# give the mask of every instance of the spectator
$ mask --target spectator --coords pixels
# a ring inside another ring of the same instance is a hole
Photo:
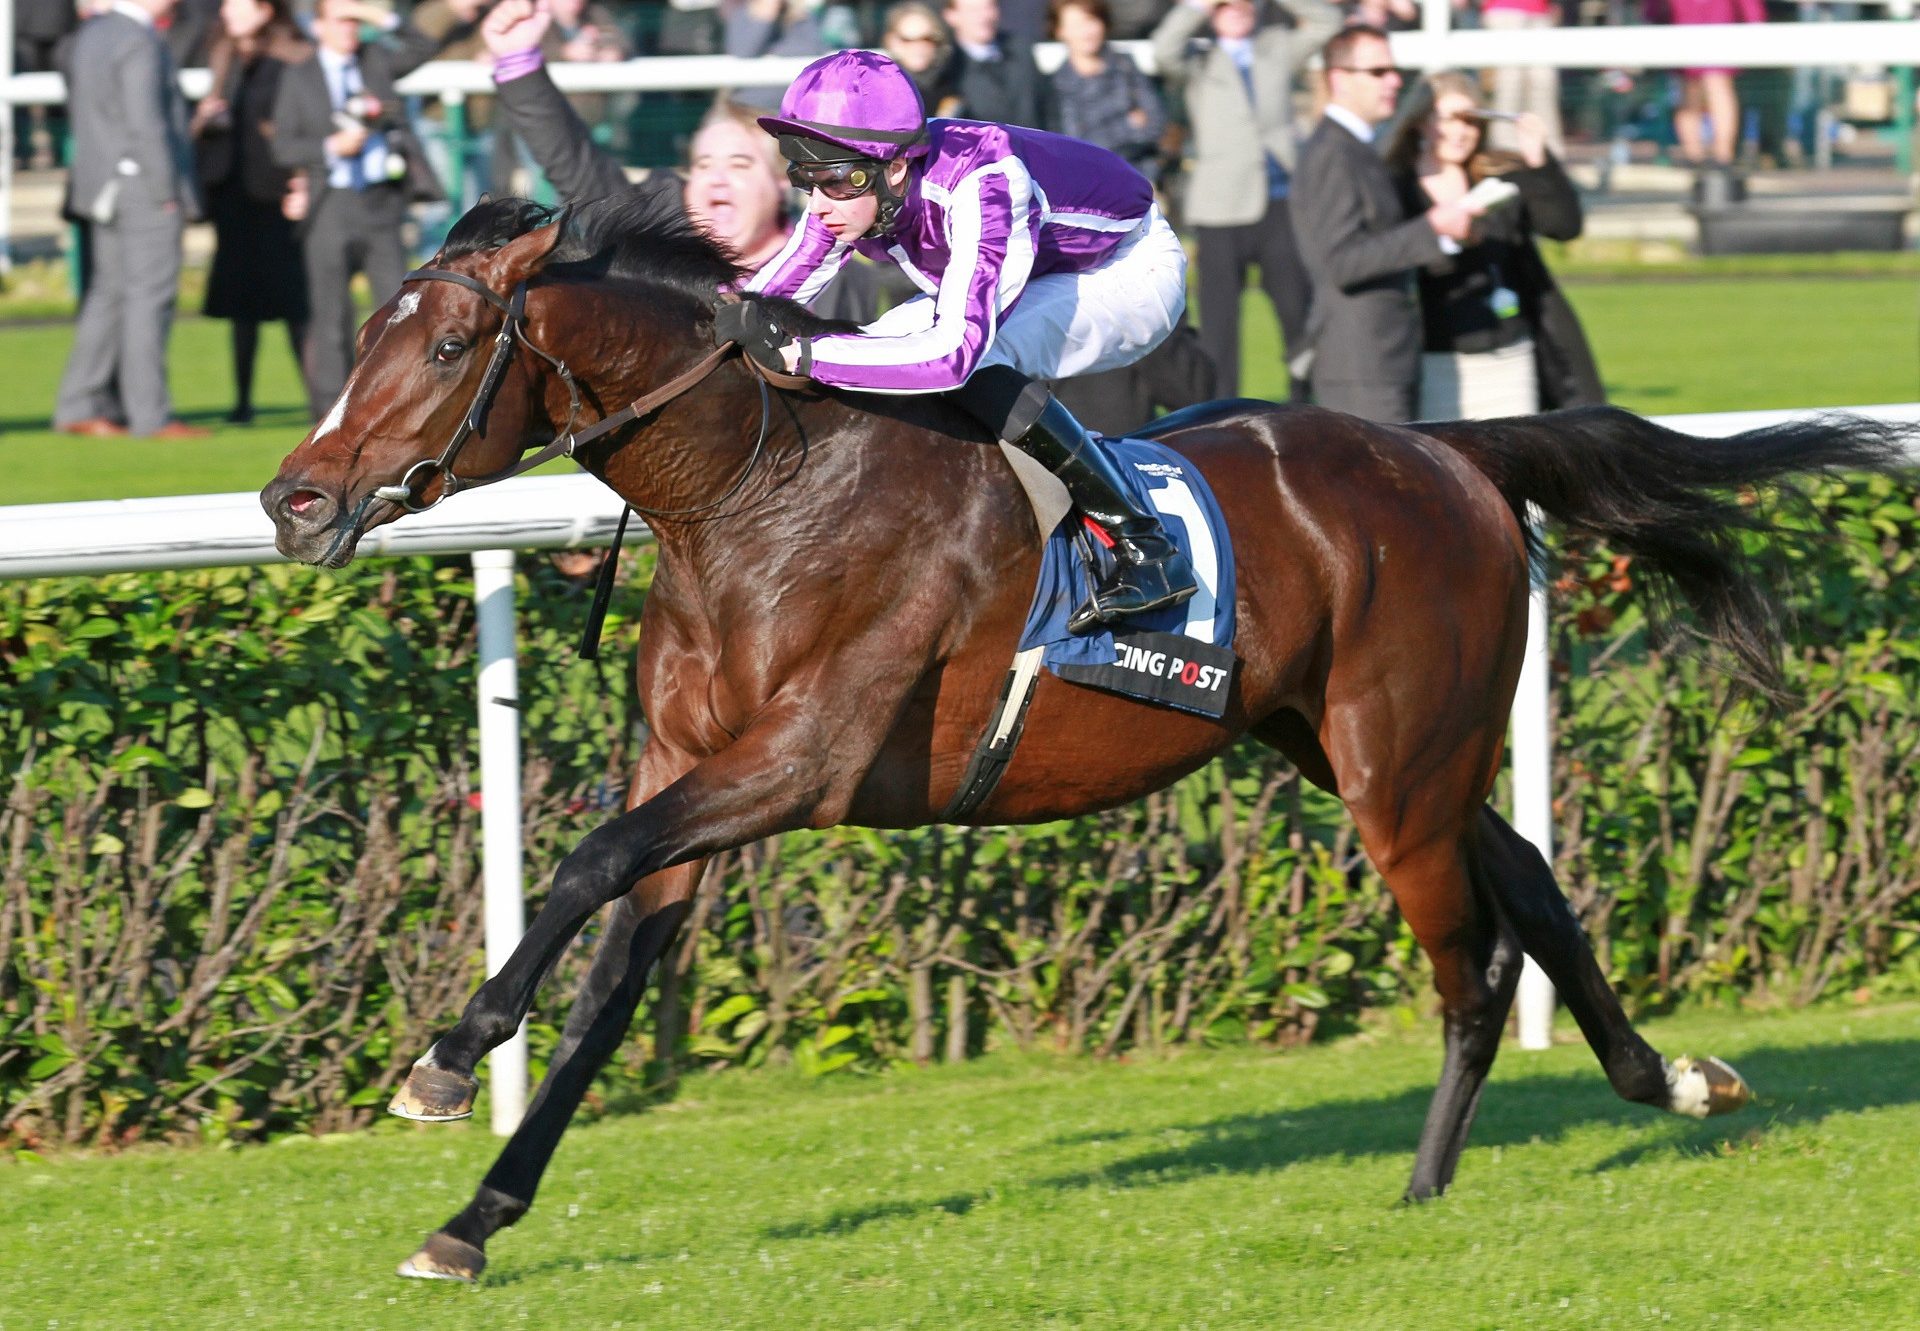
[[[1739,134],[1739,108],[1734,83],[1734,69],[1725,67],[1698,67],[1682,70],[1682,100],[1674,115],[1675,132],[1687,164],[1696,168],[1715,167],[1728,170],[1734,164]],[[1649,22],[1682,25],[1754,23],[1766,22],[1763,0],[1646,0],[1646,16]],[[1706,140],[1710,129],[1711,144]]]
[[[349,286],[355,271],[366,275],[376,307],[396,291],[408,267],[401,233],[408,201],[434,201],[443,197],[403,119],[394,81],[429,58],[434,43],[386,11],[360,0],[319,0],[314,23],[319,48],[311,59],[289,68],[282,76],[274,108],[273,156],[279,166],[305,171],[310,202],[300,232],[312,317],[305,359],[310,411],[317,420],[339,395],[352,365],[357,322]],[[389,39],[362,46],[362,24],[384,31]]]
[[[228,421],[244,424],[252,420],[252,382],[261,323],[285,320],[297,361],[305,342],[308,306],[299,240],[284,210],[291,173],[271,159],[272,111],[283,70],[310,58],[313,51],[292,20],[287,0],[224,0],[221,9],[222,30],[213,40],[209,55],[213,91],[197,105],[192,124],[199,170],[217,240],[203,309],[208,317],[230,320],[236,401]]]
[[[949,80],[952,51],[950,36],[935,7],[920,0],[900,0],[886,11],[881,47],[913,80],[929,116],[950,117],[958,114],[959,99]]]
[[[54,425],[70,435],[97,436],[125,434],[168,439],[203,437],[208,431],[173,420],[167,369],[167,350],[179,279],[183,227],[200,214],[188,132],[188,114],[173,60],[155,26],[172,12],[174,0],[117,0],[110,11],[85,22],[74,38],[68,67],[74,144],[65,213],[91,226],[92,277],[81,306],[71,353],[58,390]]]
[[[1153,181],[1158,177],[1158,143],[1167,123],[1164,105],[1150,81],[1126,54],[1113,50],[1107,43],[1109,12],[1106,0],[1053,0],[1052,13],[1055,36],[1066,47],[1066,59],[1050,78],[1059,131],[1112,150]]]
[[[1528,112],[1514,122],[1521,151],[1515,156],[1484,148],[1486,123],[1477,86],[1465,74],[1440,73],[1425,82],[1385,155],[1409,215],[1437,204],[1456,203],[1483,180],[1498,178],[1517,188],[1518,196],[1489,210],[1472,245],[1419,275],[1423,333],[1419,419],[1476,419],[1531,414],[1548,401],[1557,406],[1594,404],[1604,400],[1596,368],[1570,307],[1559,294],[1533,242],[1535,233],[1559,240],[1575,239],[1583,227],[1578,193],[1546,145],[1546,126]]]
[[[819,17],[819,0],[734,0],[724,6],[726,55],[749,59],[767,55],[812,57],[825,54],[828,48],[824,40]],[[768,110],[777,108],[786,88],[784,84],[736,89],[733,99],[745,105]]]
[[[1239,392],[1241,295],[1253,264],[1280,323],[1290,357],[1305,343],[1311,281],[1295,239],[1290,200],[1297,150],[1293,103],[1294,80],[1315,49],[1341,27],[1339,14],[1326,0],[1296,0],[1292,28],[1272,9],[1261,15],[1254,0],[1184,0],[1167,15],[1154,35],[1155,60],[1164,78],[1183,89],[1191,134],[1189,175],[1183,217],[1194,233],[1201,313],[1200,336],[1218,372],[1221,394],[1232,397]]]
[[[1414,270],[1457,251],[1470,237],[1475,213],[1461,202],[1442,204],[1410,217],[1373,142],[1377,126],[1391,117],[1401,82],[1385,32],[1358,24],[1340,31],[1322,49],[1329,99],[1325,115],[1302,150],[1294,191],[1293,223],[1314,287],[1304,358],[1290,350],[1295,378],[1310,372],[1314,398],[1321,405],[1379,421],[1400,422],[1414,418],[1423,329],[1415,296]]]
[[[1053,120],[1047,83],[1034,62],[1031,39],[1003,29],[998,0],[950,0],[942,14],[954,38],[955,49],[950,59],[948,79],[960,100],[959,115],[969,118],[1043,129],[1052,128]]]
[[[1493,107],[1507,114],[1529,113],[1537,117],[1544,129],[1547,149],[1557,154],[1564,151],[1559,103],[1559,76],[1556,67],[1544,66],[1504,66],[1495,71]],[[1550,29],[1561,23],[1561,6],[1553,0],[1482,0],[1482,23],[1492,31],[1516,31]],[[1511,132],[1513,121],[1488,125],[1491,147],[1515,151],[1520,144]]]

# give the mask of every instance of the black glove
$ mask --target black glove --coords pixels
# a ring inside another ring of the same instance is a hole
[[[786,373],[787,367],[780,350],[789,343],[801,342],[803,364],[811,359],[806,354],[806,339],[796,337],[782,328],[767,310],[754,300],[739,300],[716,305],[714,321],[714,340],[716,345],[738,344],[746,355],[768,369]]]

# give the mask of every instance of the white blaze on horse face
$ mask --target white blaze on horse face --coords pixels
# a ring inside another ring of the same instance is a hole
[[[420,300],[420,294],[416,292],[407,292],[400,297],[396,309],[387,322],[388,328],[396,325],[408,317],[416,311]]]
[[[344,388],[326,416],[314,433],[313,437],[316,441],[338,429],[344,416],[348,401],[350,384],[348,388]]]

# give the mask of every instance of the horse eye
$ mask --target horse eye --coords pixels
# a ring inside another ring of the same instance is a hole
[[[456,338],[449,337],[441,341],[435,349],[435,359],[443,363],[450,363],[458,359],[465,352],[466,344]]]

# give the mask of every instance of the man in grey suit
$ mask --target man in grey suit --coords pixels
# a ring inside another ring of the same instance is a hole
[[[304,361],[311,415],[319,420],[342,391],[353,362],[356,325],[349,284],[356,271],[366,274],[376,308],[397,290],[408,266],[401,231],[409,201],[433,201],[444,197],[405,121],[395,81],[432,56],[435,43],[387,12],[356,0],[318,0],[313,25],[317,49],[312,59],[285,70],[275,99],[272,153],[280,167],[305,170],[310,202],[300,233],[311,306],[311,324]],[[362,46],[362,25],[386,32],[385,40]]]
[[[1289,203],[1297,152],[1293,97],[1295,80],[1311,54],[1342,25],[1339,12],[1325,0],[1291,0],[1291,27],[1269,0],[1181,0],[1152,34],[1156,65],[1164,79],[1183,88],[1191,138],[1183,214],[1194,233],[1201,318],[1200,341],[1216,365],[1221,396],[1239,394],[1241,296],[1251,265],[1259,265],[1262,285],[1274,307],[1290,353],[1304,341],[1311,284],[1295,243]]]
[[[193,171],[186,104],[178,88],[176,67],[155,26],[170,14],[177,0],[114,0],[109,10],[86,22],[75,36],[69,64],[73,153],[65,213],[92,228],[93,270],[56,400],[55,428],[82,436],[201,437],[209,432],[173,421],[167,371],[167,347],[180,270],[182,229],[201,212]]]
[[[1315,289],[1305,342],[1315,403],[1378,421],[1398,423],[1412,419],[1416,411],[1422,332],[1415,271],[1470,242],[1475,212],[1456,202],[1408,219],[1388,171],[1373,142],[1375,128],[1390,118],[1401,83],[1384,31],[1357,24],[1332,37],[1322,52],[1330,96],[1324,117],[1303,148],[1293,190],[1293,225]],[[1298,354],[1293,357],[1296,377],[1307,368]]]

